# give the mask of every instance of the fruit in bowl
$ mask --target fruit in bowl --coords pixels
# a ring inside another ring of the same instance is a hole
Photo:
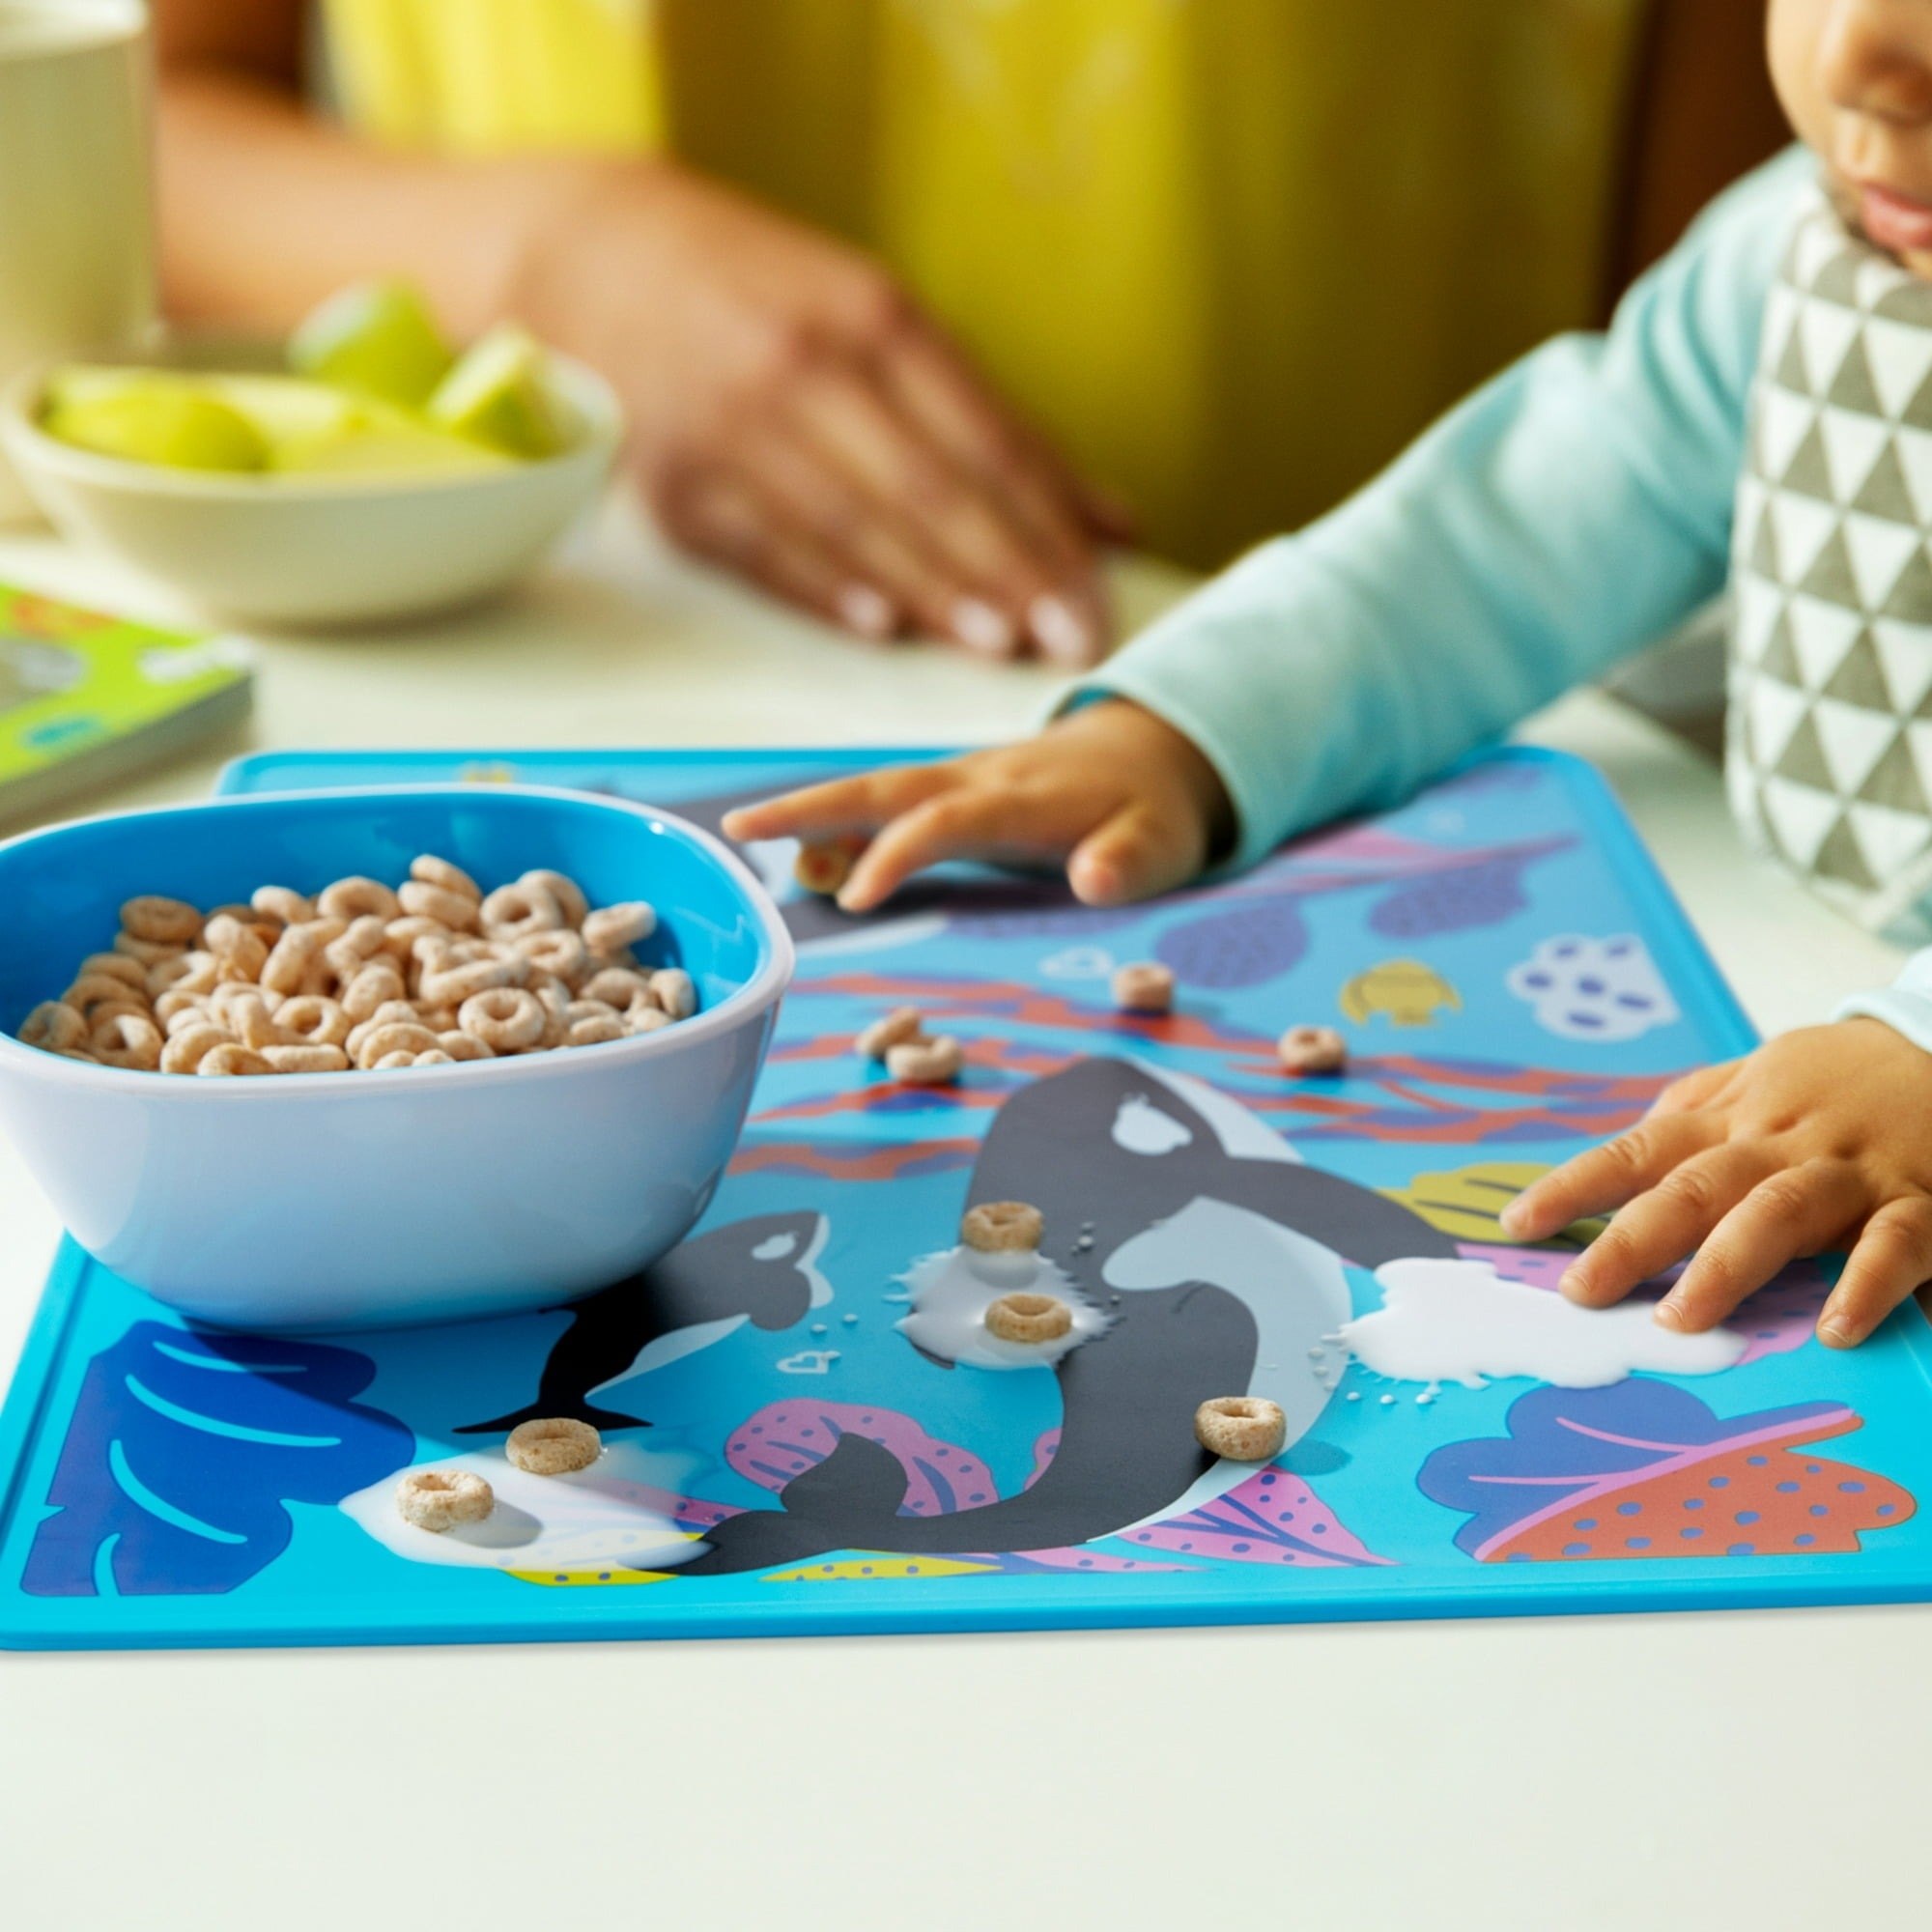
[[[183,337],[132,361],[62,363],[28,372],[0,394],[0,443],[38,503],[62,533],[108,551],[163,581],[219,621],[304,626],[396,621],[472,601],[500,589],[526,571],[599,493],[622,437],[621,408],[598,374],[506,324],[460,352],[442,339],[418,296],[404,283],[373,283],[348,290],[322,305],[284,345]]]
[[[555,456],[571,441],[566,412],[551,386],[542,345],[515,325],[501,325],[459,355],[441,339],[419,297],[405,283],[356,285],[327,302],[298,329],[286,348],[290,374],[74,364],[54,369],[45,380],[39,421],[48,436],[98,454],[168,468],[244,473],[339,474],[483,469]]]

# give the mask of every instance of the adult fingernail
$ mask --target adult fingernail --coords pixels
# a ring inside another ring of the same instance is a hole
[[[1035,599],[1028,610],[1029,629],[1046,655],[1054,661],[1079,667],[1091,662],[1094,643],[1094,631],[1071,604],[1057,595],[1045,594]]]
[[[865,584],[852,584],[841,589],[835,603],[841,622],[862,636],[881,639],[891,637],[896,629],[897,613],[892,602],[875,588]]]
[[[1009,619],[996,608],[980,598],[960,598],[953,604],[951,614],[952,629],[955,638],[969,648],[987,655],[1007,656],[1011,654],[1016,642],[1015,629]]]
[[[1659,1302],[1654,1311],[1653,1319],[1657,1325],[1677,1332],[1683,1332],[1686,1325],[1683,1306],[1673,1298],[1667,1297]]]

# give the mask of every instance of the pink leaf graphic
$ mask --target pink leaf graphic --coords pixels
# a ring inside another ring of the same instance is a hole
[[[761,1408],[732,1432],[726,1446],[726,1462],[741,1475],[775,1493],[830,1454],[844,1434],[858,1434],[889,1450],[904,1468],[908,1488],[899,1515],[936,1517],[999,1501],[998,1488],[979,1455],[930,1435],[904,1413],[877,1406],[786,1400]]]
[[[1201,1509],[1127,1534],[1127,1541],[1172,1551],[1238,1561],[1322,1568],[1381,1566],[1392,1560],[1374,1554],[1326,1509],[1305,1479],[1270,1464]]]

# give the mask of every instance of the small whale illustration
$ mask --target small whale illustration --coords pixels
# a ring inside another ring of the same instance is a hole
[[[639,1418],[597,1406],[589,1399],[610,1384],[712,1344],[749,1321],[765,1331],[787,1328],[831,1298],[831,1287],[813,1266],[828,1233],[824,1218],[811,1209],[750,1217],[687,1241],[647,1268],[566,1308],[573,1321],[549,1353],[534,1400],[509,1415],[460,1427],[456,1434],[501,1434],[527,1420],[569,1416],[607,1432],[651,1426]]]

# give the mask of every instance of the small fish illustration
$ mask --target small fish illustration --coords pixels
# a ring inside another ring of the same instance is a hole
[[[1349,981],[1343,987],[1338,1000],[1344,1014],[1358,1024],[1367,1023],[1375,1013],[1384,1013],[1395,1027],[1414,1027],[1432,1024],[1437,1010],[1461,1010],[1463,1003],[1457,990],[1425,963],[1410,959],[1396,959],[1378,963]]]

